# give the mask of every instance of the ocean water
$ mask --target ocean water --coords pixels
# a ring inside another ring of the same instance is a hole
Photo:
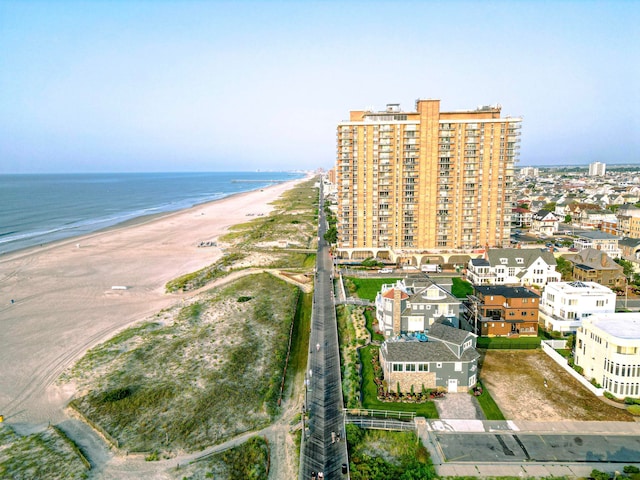
[[[0,254],[89,233],[142,216],[179,210],[241,192],[258,189],[278,182],[301,178],[303,174],[284,172],[215,172],[211,173],[153,173],[0,175]]]

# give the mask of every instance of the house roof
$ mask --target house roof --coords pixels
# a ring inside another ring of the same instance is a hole
[[[605,232],[599,231],[586,231],[578,233],[577,236],[580,238],[584,238],[594,240],[603,240],[607,239],[614,240],[618,238],[618,237]]]
[[[443,343],[439,341],[429,341],[425,342],[396,340],[389,340],[384,342],[382,350],[384,358],[389,362],[441,362],[470,361],[477,359],[479,355],[475,349],[469,348],[464,351],[462,355],[458,357]]]
[[[474,289],[485,296],[490,295],[498,295],[507,298],[539,298],[539,295],[532,291],[523,287],[515,287],[499,285],[491,285],[489,286],[474,286]]]
[[[640,246],[640,239],[626,237],[619,240],[618,243],[621,246],[636,248],[636,247]]]
[[[623,267],[615,262],[604,252],[600,250],[592,248],[587,248],[579,251],[569,260],[584,270],[586,270],[590,268],[596,270],[616,270],[623,271]]]
[[[488,254],[488,261],[491,266],[498,266],[503,265],[509,267],[514,267],[527,268],[540,258],[548,265],[557,265],[556,259],[552,253],[546,249],[525,249],[503,248],[501,249],[489,249]],[[518,263],[516,259],[522,258],[523,263]],[[502,263],[501,258],[506,258],[506,263]]]
[[[557,216],[552,212],[548,210],[543,209],[535,213],[532,218],[534,220],[542,220],[547,219],[548,216],[551,220],[557,221],[558,220]]]
[[[620,339],[640,341],[640,313],[636,312],[621,312],[619,313],[600,313],[592,315],[589,319],[589,323],[603,331],[611,335]]]
[[[427,287],[416,288],[415,293],[409,297],[411,304],[438,304],[442,303],[446,304],[455,303],[461,303],[461,301],[439,286],[435,284],[433,284]],[[429,298],[428,294],[434,295]]]
[[[473,334],[469,332],[448,326],[441,323],[435,323],[429,327],[428,335],[431,337],[437,338],[443,341],[456,344],[457,345],[462,345],[468,337]]]
[[[491,265],[488,260],[487,260],[483,258],[472,258],[471,260],[471,264],[478,267],[483,266],[491,266]]]
[[[394,292],[397,288],[392,288],[388,290],[383,294],[383,298],[394,299]],[[405,299],[409,298],[409,295],[400,289],[398,289],[401,293],[401,297],[400,295],[401,300],[405,300]]]

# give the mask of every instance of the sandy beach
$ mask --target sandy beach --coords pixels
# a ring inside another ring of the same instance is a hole
[[[181,295],[166,295],[164,288],[166,281],[211,264],[223,255],[218,247],[199,248],[197,244],[214,240],[230,226],[250,220],[250,215],[267,214],[273,208],[269,204],[300,180],[296,180],[237,195],[143,222],[6,255],[0,256],[0,415],[4,415],[5,421],[29,429],[36,429],[50,422],[57,423],[66,418],[63,409],[74,393],[72,387],[60,388],[55,382],[59,375],[89,348],[107,339],[117,331],[181,300]],[[125,289],[111,289],[122,285]]]

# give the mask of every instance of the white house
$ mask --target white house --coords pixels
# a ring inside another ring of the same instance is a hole
[[[590,248],[593,248],[602,251],[612,258],[620,258],[621,254],[621,251],[618,245],[619,237],[600,231],[592,231],[590,232],[582,232],[578,234],[578,238],[574,240],[574,246],[579,250]]]
[[[540,210],[532,216],[531,228],[531,232],[536,232],[543,235],[551,236],[558,231],[558,225],[560,221],[560,218],[552,212],[547,210]]]
[[[470,260],[467,267],[467,278],[474,286],[484,285],[537,286],[541,287],[549,283],[561,281],[561,273],[556,271],[557,262],[552,253],[545,249],[525,249],[505,248],[503,249],[489,249],[485,254],[484,258]]]
[[[610,313],[596,314],[584,319],[582,325],[577,332],[574,360],[575,364],[583,368],[585,378],[596,381],[607,391],[619,398],[629,397],[640,398],[640,313],[635,311],[630,313]]]
[[[598,313],[615,313],[616,294],[609,288],[594,282],[585,282],[575,281],[573,282],[556,282],[548,284],[542,294],[539,309],[539,322],[546,330],[560,332],[564,334],[575,333],[582,324],[583,319]]]

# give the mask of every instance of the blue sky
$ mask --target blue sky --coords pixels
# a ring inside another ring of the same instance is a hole
[[[207,171],[330,167],[334,164],[336,123],[348,117],[349,111],[399,102],[404,110],[413,110],[416,98],[440,98],[442,110],[469,109],[479,105],[501,103],[503,115],[524,116],[520,165],[586,164],[592,161],[640,164],[640,1],[513,2],[400,2],[100,1],[0,1],[0,173],[136,171]]]

